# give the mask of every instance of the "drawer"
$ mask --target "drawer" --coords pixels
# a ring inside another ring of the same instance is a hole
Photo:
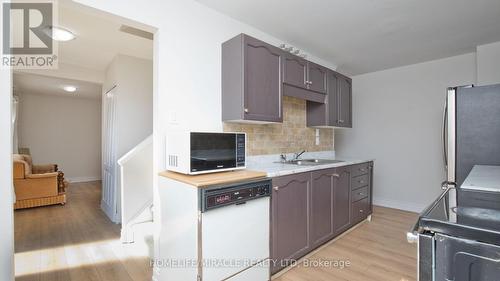
[[[354,202],[355,202],[368,197],[369,193],[369,187],[367,186],[360,188],[351,192],[351,201]]]
[[[361,163],[363,164],[358,164],[353,166],[351,172],[352,177],[356,177],[361,175],[368,174],[369,170],[369,163]]]
[[[356,223],[366,218],[369,214],[370,209],[369,202],[369,198],[365,198],[365,199],[360,200],[353,203],[352,204],[351,208],[352,220],[353,223]]]
[[[363,175],[352,178],[351,183],[351,190],[355,190],[362,187],[367,186],[369,183],[369,174],[364,174],[366,175]]]

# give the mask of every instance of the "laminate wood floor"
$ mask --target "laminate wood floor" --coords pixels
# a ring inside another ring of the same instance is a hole
[[[71,184],[67,206],[54,206],[15,211],[15,243],[16,281],[142,281],[151,280],[152,270],[149,264],[150,248],[143,243],[137,243],[124,245],[120,243],[120,226],[112,223],[100,209],[101,186],[99,182]],[[307,259],[312,262],[327,261],[342,261],[351,263],[345,267],[315,263],[308,267],[303,264],[297,266],[273,279],[277,281],[416,281],[416,246],[406,242],[406,232],[417,219],[417,214],[375,206],[372,221],[364,223],[332,243],[326,245]]]
[[[111,222],[100,208],[101,188],[100,182],[71,184],[68,193],[68,202],[65,206],[57,205],[15,211],[15,263],[16,281],[29,281],[33,280],[42,281],[142,281],[151,280],[152,270],[149,264],[149,259],[150,250],[146,243],[120,244],[120,226]]]
[[[308,258],[310,266],[298,265],[273,280],[275,281],[365,281],[416,281],[417,249],[416,244],[408,244],[406,240],[406,233],[416,221],[418,214],[393,209],[375,206],[371,222],[364,222],[352,231],[343,236],[332,243],[326,245]],[[319,261],[334,261],[329,264],[320,264]],[[345,265],[334,263],[337,261],[343,261]],[[351,264],[345,267],[347,260]]]

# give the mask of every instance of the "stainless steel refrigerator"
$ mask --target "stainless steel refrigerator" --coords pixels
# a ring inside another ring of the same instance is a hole
[[[474,87],[470,86],[449,88],[446,99],[443,122],[443,146],[444,156],[447,173],[447,181],[443,182],[443,187],[454,186],[459,188],[471,170],[474,165],[500,165],[500,84],[496,85]]]
[[[448,177],[442,186],[444,190],[442,194],[420,214],[418,221],[407,236],[409,243],[418,242],[418,281],[498,281],[500,274],[500,192],[496,192],[461,186],[475,165],[492,166],[500,166],[500,85],[475,87],[471,86],[448,88],[443,118],[443,152]]]

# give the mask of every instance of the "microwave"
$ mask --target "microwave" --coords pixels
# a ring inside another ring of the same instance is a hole
[[[225,133],[203,132],[176,132],[167,135],[166,143],[167,159],[167,169],[171,171],[192,175],[215,172],[237,170],[246,168],[246,133]]]

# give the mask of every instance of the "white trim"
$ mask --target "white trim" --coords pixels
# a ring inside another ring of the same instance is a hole
[[[134,156],[135,154],[153,144],[153,135],[151,135],[148,137],[132,149],[119,159],[117,162],[120,166],[122,166]]]
[[[71,177],[66,179],[71,183],[75,183],[86,182],[100,181],[101,179],[101,177],[97,176],[91,176],[87,177]]]
[[[407,211],[419,213],[423,211],[427,206],[427,204],[411,202],[396,201],[391,199],[378,198],[374,198],[373,201],[373,205],[392,208]]]

